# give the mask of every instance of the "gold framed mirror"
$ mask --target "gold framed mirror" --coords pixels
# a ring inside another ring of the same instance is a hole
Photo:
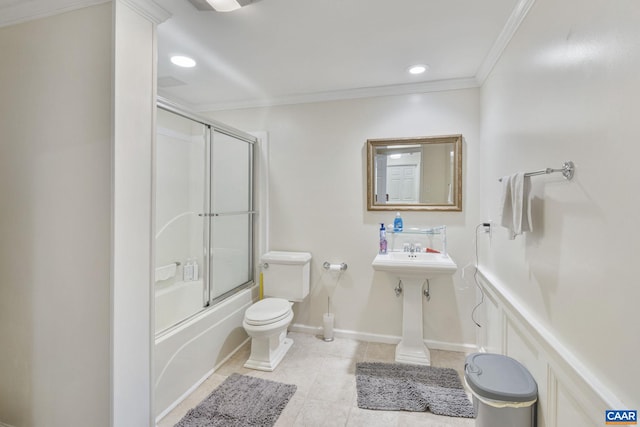
[[[367,210],[375,211],[462,211],[462,134],[442,136],[402,138],[386,139],[367,139]]]

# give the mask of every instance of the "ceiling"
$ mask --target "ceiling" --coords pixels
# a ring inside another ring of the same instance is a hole
[[[258,0],[237,11],[225,13],[199,11],[187,0],[126,0],[130,3],[152,8],[166,19],[165,10],[172,16],[158,26],[158,94],[196,111],[202,111],[386,95],[416,93],[480,86],[535,0]],[[0,0],[0,27],[103,2],[108,0]],[[179,68],[170,63],[169,57],[176,54],[192,56],[199,64],[191,69]],[[417,63],[429,65],[429,71],[421,75],[409,75],[406,68]]]
[[[284,0],[257,0],[242,9],[227,13],[199,11],[188,0],[154,0],[173,16],[158,27],[158,59],[159,95],[199,111],[400,93],[478,86],[481,70],[494,65],[489,62],[507,41],[505,34],[517,20],[522,2],[517,0]],[[169,61],[170,56],[178,54],[190,56],[198,62],[195,68],[179,68]],[[408,66],[418,63],[430,65],[427,73],[416,76],[407,73]]]
[[[326,100],[385,94],[418,92],[463,87],[477,87],[483,80],[521,20],[523,0],[308,0],[258,0],[239,10],[227,13],[199,11],[186,0],[154,0],[173,16],[158,27],[158,59],[159,95],[198,111]],[[198,65],[190,69],[174,66],[168,58],[177,54],[191,56]],[[421,75],[409,75],[407,68],[417,63],[429,65],[429,71]]]

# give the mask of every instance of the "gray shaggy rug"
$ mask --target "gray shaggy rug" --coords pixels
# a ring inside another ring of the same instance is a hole
[[[174,427],[209,427],[213,426],[230,427],[253,426],[273,426],[288,402],[295,392],[296,386],[233,373],[196,407],[191,409]]]
[[[457,372],[453,369],[417,365],[370,362],[356,363],[357,402],[359,408],[379,410],[400,410],[418,412],[423,412],[429,410],[434,414],[455,417],[475,418],[474,409],[464,390]]]

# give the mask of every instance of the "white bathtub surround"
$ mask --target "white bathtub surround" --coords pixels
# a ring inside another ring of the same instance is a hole
[[[174,262],[169,264],[158,267],[155,268],[155,280],[156,282],[170,279],[176,276],[177,268],[180,263],[178,262]]]
[[[166,287],[160,288],[156,288],[155,297],[155,329],[156,333],[160,332],[176,324],[205,309],[203,305],[203,283],[201,279],[197,281],[176,282]]]
[[[253,302],[253,289],[246,289],[226,299],[215,306],[197,315],[157,338],[154,353],[154,380],[155,416],[158,420],[177,405],[195,388],[201,383],[239,347],[249,338],[241,327],[245,311]]]

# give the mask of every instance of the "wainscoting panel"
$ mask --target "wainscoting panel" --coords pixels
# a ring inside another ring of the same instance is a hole
[[[556,383],[557,391],[555,402],[556,410],[556,426],[570,426],[574,425],[579,426],[591,426],[589,425],[601,426],[605,424],[604,409],[597,416],[601,419],[597,423],[585,413],[585,409],[573,398],[575,394],[569,390],[561,383]],[[590,415],[594,417],[595,413]]]
[[[591,373],[584,366],[577,357],[570,352],[517,301],[509,294],[508,290],[488,273],[480,269],[478,276],[479,282],[484,294],[484,300],[477,310],[477,317],[481,326],[477,331],[478,348],[483,351],[505,354],[521,362],[531,373],[537,382],[539,394],[538,405],[538,427],[562,427],[577,426],[584,427],[604,425],[605,410],[626,408],[624,404]]]

